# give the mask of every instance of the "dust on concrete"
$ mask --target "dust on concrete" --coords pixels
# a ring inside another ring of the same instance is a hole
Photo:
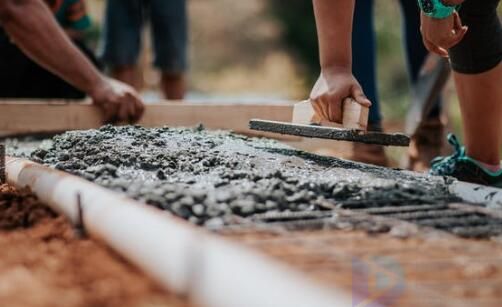
[[[214,227],[231,223],[237,219],[263,213],[320,211],[335,207],[358,204],[369,207],[383,204],[439,204],[452,199],[448,191],[448,184],[443,178],[423,176],[406,172],[360,164],[333,158],[319,156],[292,149],[272,140],[251,138],[226,132],[210,132],[201,127],[190,129],[163,128],[151,129],[130,126],[122,127],[106,126],[98,130],[68,132],[54,138],[49,146],[37,150],[30,155],[33,160],[77,175],[110,189],[124,193],[136,199],[169,211],[196,224]]]

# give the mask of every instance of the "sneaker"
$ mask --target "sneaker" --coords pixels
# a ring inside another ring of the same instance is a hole
[[[448,142],[453,146],[455,151],[453,155],[446,157],[438,157],[431,162],[431,167],[430,174],[440,176],[449,176],[454,177],[461,181],[502,188],[502,170],[495,172],[487,170],[476,161],[466,155],[464,148],[453,134],[448,134]]]
[[[443,142],[445,134],[445,125],[440,118],[428,120],[427,122],[421,124],[415,133],[411,138],[410,146],[408,150],[408,154],[407,161],[404,163],[403,168],[414,171],[422,172],[427,171],[430,167],[430,161],[442,154]]]

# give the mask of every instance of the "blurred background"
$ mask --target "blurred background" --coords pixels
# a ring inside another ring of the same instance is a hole
[[[311,0],[246,0],[242,1],[228,0],[189,0],[190,40],[190,48],[189,91],[188,98],[240,99],[259,100],[282,99],[301,100],[307,97],[310,89],[319,72],[315,26]],[[395,0],[376,1],[376,24],[378,43],[378,64],[379,92],[382,104],[385,124],[389,130],[400,131],[410,99],[409,83],[406,72],[401,35],[401,21],[400,7]],[[159,74],[151,68],[150,43],[146,38],[141,64],[144,88],[143,93],[146,98],[154,100],[162,97],[158,88]],[[104,0],[88,0],[88,6],[94,22],[93,30],[88,34],[88,41],[94,48],[98,48],[104,7]],[[447,103],[451,129],[461,135],[458,105],[451,81],[444,93]]]

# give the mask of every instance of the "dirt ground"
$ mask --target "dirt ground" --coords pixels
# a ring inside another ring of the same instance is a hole
[[[329,286],[340,287],[353,294],[353,306],[371,306],[376,302],[386,306],[499,306],[502,299],[502,243],[488,240],[468,240],[444,234],[434,233],[401,239],[387,234],[368,234],[364,232],[335,230],[288,232],[274,232],[266,231],[259,233],[252,229],[237,231],[229,231],[224,235],[283,261],[304,272],[315,280]]]
[[[71,226],[64,218],[57,215],[26,191],[20,192],[7,185],[0,185],[0,306],[21,307],[73,307],[96,306],[118,307],[167,306],[171,307],[186,306],[179,298],[162,290],[149,279],[119,256],[100,243],[87,239],[79,239]]]

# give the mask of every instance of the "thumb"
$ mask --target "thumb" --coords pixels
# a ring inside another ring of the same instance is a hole
[[[364,106],[369,107],[372,105],[371,101],[367,98],[362,90],[359,86],[353,86],[352,88],[351,95],[358,103]]]
[[[454,12],[453,16],[454,18],[454,30],[456,31],[460,31],[463,27],[461,19],[458,13],[459,12]]]

